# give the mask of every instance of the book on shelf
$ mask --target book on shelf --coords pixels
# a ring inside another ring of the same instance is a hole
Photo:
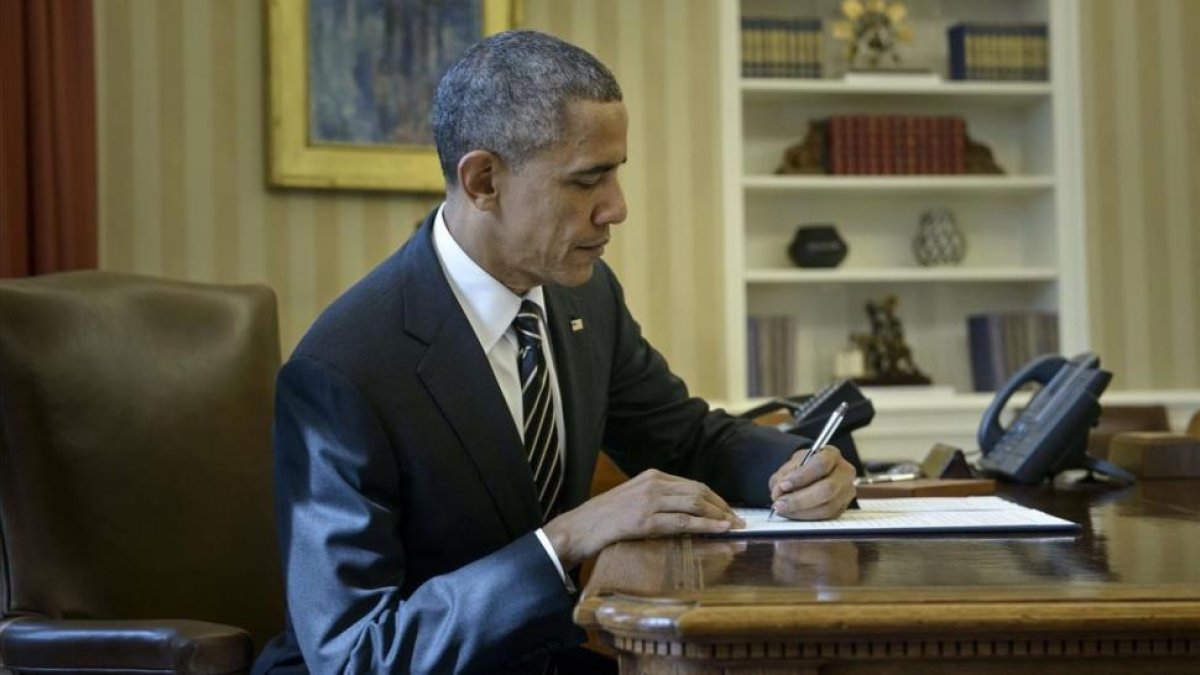
[[[793,394],[801,381],[800,374],[796,372],[797,335],[795,318],[786,316],[748,317],[747,352],[747,390],[750,397],[775,396],[785,396]]]
[[[947,29],[949,77],[953,80],[1043,81],[1048,80],[1048,33],[1046,24],[958,23]]]
[[[801,354],[810,349],[811,334],[803,334],[801,319],[793,316],[779,315],[775,316],[751,316],[747,318],[747,393],[750,398],[791,396],[801,391],[812,388],[810,383],[826,375],[801,370]],[[863,386],[863,391],[872,391],[887,396],[919,396],[937,398],[951,396],[955,393],[951,385]]]
[[[966,172],[966,122],[961,116],[868,115],[833,115],[826,122],[826,146],[825,161],[827,173],[838,175],[872,175],[961,174]]]
[[[822,78],[821,42],[822,38],[822,24],[819,18],[790,19],[769,17],[743,17],[741,21],[741,52],[742,76],[749,78]]]
[[[1058,318],[1055,312],[1028,311],[980,314],[968,316],[968,343],[974,391],[996,391],[1023,366],[1037,356],[1059,352]]]

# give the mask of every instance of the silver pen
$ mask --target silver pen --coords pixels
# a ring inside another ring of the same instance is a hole
[[[824,449],[836,431],[843,419],[848,406],[844,400],[835,410],[831,415],[821,432],[801,460],[800,467],[803,467],[806,462],[815,454]],[[767,520],[773,520],[776,513],[774,506],[772,506]]]

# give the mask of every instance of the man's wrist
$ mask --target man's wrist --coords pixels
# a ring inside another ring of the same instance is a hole
[[[542,530],[550,547],[554,550],[558,560],[564,569],[569,569],[575,566],[579,561],[574,554],[572,538],[570,528],[562,523],[562,515],[543,526]]]

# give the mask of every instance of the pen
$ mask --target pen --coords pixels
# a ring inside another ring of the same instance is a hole
[[[801,460],[800,467],[803,467],[806,462],[817,452],[823,450],[836,431],[843,419],[847,408],[847,403],[843,401],[835,410],[831,415],[821,432]],[[772,506],[767,520],[773,520],[776,513],[774,506]]]
[[[878,474],[855,479],[855,485],[868,485],[878,483],[903,481],[914,480],[920,477],[917,473],[902,473],[898,474]]]

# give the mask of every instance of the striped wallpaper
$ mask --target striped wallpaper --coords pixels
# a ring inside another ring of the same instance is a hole
[[[1082,3],[1084,141],[1088,227],[1088,268],[1093,346],[1114,374],[1113,389],[1193,388],[1200,384],[1200,61],[1194,43],[1200,32],[1200,2],[1193,0],[1088,0]]]
[[[248,0],[96,0],[100,185],[101,267],[204,281],[262,282],[279,294],[283,348],[287,353],[322,308],[404,240],[437,199],[390,194],[267,190],[264,181],[264,49],[262,4]],[[1090,225],[1094,228],[1088,252],[1093,279],[1094,344],[1119,375],[1114,388],[1200,387],[1200,250],[1200,173],[1196,166],[1200,125],[1196,69],[1185,67],[1185,38],[1200,30],[1200,3],[1187,0],[1098,0],[1085,2],[1086,132]],[[724,392],[721,296],[716,49],[716,0],[524,0],[524,25],[557,34],[594,52],[614,70],[624,89],[630,114],[629,163],[621,172],[629,207],[628,221],[617,229],[607,257],[626,285],[629,302],[650,340],[666,354],[674,369],[700,394],[718,397]]]

